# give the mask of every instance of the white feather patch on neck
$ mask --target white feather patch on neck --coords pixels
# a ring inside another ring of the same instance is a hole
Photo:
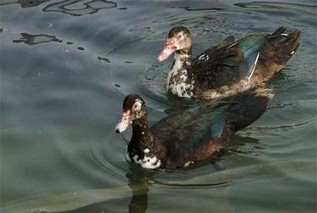
[[[191,56],[182,54],[175,53],[174,62],[174,64],[172,68],[169,72],[167,78],[167,83],[166,90],[171,92],[171,93],[180,97],[192,98],[193,94],[192,90],[195,87],[193,86],[194,82],[192,79],[189,84],[188,81],[188,72],[186,68],[188,66],[190,66],[190,60],[186,60]]]

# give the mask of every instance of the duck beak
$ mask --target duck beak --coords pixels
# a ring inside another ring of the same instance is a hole
[[[167,39],[165,46],[163,50],[159,56],[158,57],[158,61],[160,62],[167,59],[172,53],[176,51],[177,48],[176,48],[174,39]]]
[[[121,121],[116,125],[115,130],[116,133],[121,133],[126,130],[129,125],[131,122],[130,118],[129,113],[123,113],[123,115]]]

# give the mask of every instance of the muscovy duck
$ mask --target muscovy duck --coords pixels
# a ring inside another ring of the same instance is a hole
[[[139,96],[135,94],[131,94],[125,97],[123,103],[122,120],[116,125],[115,130],[118,133],[124,132],[131,123],[132,125],[132,136],[128,146],[128,159],[144,168],[151,169],[179,169],[188,166],[193,163],[214,157],[227,146],[232,135],[237,131],[249,125],[260,117],[265,111],[269,100],[271,99],[272,95],[268,90],[259,88],[252,91],[245,91],[223,101],[203,102],[197,106],[169,115],[153,125],[149,128],[147,117],[147,109],[144,100]]]
[[[193,38],[189,30],[183,26],[175,26],[169,32],[165,47],[159,56],[157,60],[162,61],[166,59],[174,52],[174,61],[167,77],[167,84],[166,89],[173,94],[180,97],[206,99],[212,99],[218,97],[226,97],[264,83],[284,67],[286,63],[296,51],[299,45],[301,33],[298,29],[287,33],[285,28],[281,27],[271,34],[267,35],[250,35],[236,41],[232,35],[228,37],[217,45],[206,50],[195,58],[191,56],[192,42]]]

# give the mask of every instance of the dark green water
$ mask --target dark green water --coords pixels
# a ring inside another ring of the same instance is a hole
[[[248,1],[125,1],[114,2],[102,0],[85,1],[63,0],[53,1],[37,0],[2,0],[0,4],[1,80],[1,212],[124,212],[316,212],[317,178],[316,118],[317,30],[317,6],[315,0],[269,1],[254,2]],[[281,26],[303,30],[301,46],[284,70],[272,82],[271,86],[276,94],[265,114],[251,126],[239,132],[224,155],[214,164],[208,162],[188,170],[172,172],[161,171],[154,173],[144,171],[126,162],[125,153],[131,130],[121,136],[114,133],[114,126],[118,121],[124,96],[130,93],[139,93],[148,103],[151,122],[157,121],[164,116],[170,104],[166,101],[164,87],[166,70],[171,61],[156,69],[155,59],[162,49],[167,32],[173,25],[186,25],[194,35],[194,52],[197,53],[229,35],[234,35],[238,38],[251,33],[268,33]],[[148,82],[144,80],[150,73],[153,79]]]

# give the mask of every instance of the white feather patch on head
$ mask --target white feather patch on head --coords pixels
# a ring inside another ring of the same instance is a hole
[[[140,111],[143,104],[143,101],[139,99],[136,99],[134,105],[133,103],[132,110],[133,112]]]

